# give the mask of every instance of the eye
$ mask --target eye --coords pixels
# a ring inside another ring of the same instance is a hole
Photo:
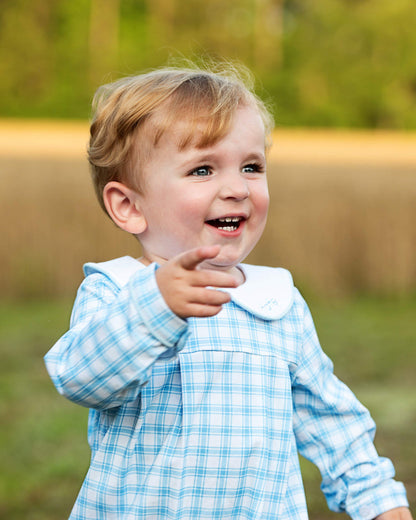
[[[260,173],[264,171],[264,166],[260,164],[256,163],[252,163],[252,164],[245,165],[242,169],[243,172],[246,173]]]
[[[210,167],[208,166],[202,166],[192,170],[189,174],[189,175],[198,177],[202,177],[211,175],[212,172]]]

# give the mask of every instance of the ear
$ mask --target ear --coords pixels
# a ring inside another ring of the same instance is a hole
[[[119,182],[111,181],[104,186],[103,195],[103,200],[108,213],[117,226],[124,230],[134,235],[139,234],[146,230],[147,226],[146,220],[140,208],[139,199],[139,195],[133,190]]]

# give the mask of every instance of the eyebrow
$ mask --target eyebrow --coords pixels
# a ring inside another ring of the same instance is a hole
[[[254,161],[263,162],[265,163],[266,161],[266,157],[265,153],[251,153],[247,155],[247,157],[244,162]]]

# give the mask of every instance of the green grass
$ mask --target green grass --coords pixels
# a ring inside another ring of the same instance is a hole
[[[0,422],[0,519],[61,520],[67,517],[89,464],[89,451],[86,440],[87,410],[70,403],[58,395],[49,379],[43,364],[43,356],[67,327],[71,306],[70,302],[53,301],[0,304]],[[405,480],[413,507],[416,502],[416,454],[414,428],[416,421],[416,397],[414,381],[416,358],[414,317],[416,313],[416,299],[396,300],[363,298],[347,302],[312,302],[311,306],[322,345],[334,361],[336,374],[347,383],[370,409],[378,425],[376,443],[380,453],[394,460],[399,480]],[[303,469],[311,520],[326,520],[347,517],[329,512],[319,488],[319,473],[309,462],[301,460]]]
[[[1,333],[0,348],[2,362],[0,371],[0,419],[2,426],[0,433],[1,472],[0,481],[0,518],[40,520],[62,519],[68,516],[74,499],[88,465],[89,451],[85,441],[87,410],[74,406],[58,395],[49,379],[42,359],[44,354],[67,326],[70,307],[67,302],[34,303],[5,305],[0,306],[0,329]]]

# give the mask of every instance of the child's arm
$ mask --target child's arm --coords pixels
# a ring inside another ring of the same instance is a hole
[[[231,274],[215,270],[199,269],[200,264],[206,260],[215,258],[219,254],[220,246],[206,246],[188,251],[170,260],[156,271],[156,277],[159,288],[167,304],[174,313],[182,318],[195,317],[207,317],[216,315],[221,310],[222,305],[230,301],[230,296],[226,292],[208,288],[213,287],[231,288],[237,287],[238,282]]]
[[[72,401],[90,408],[102,409],[115,407],[137,398],[143,385],[148,381],[154,363],[160,358],[172,358],[184,346],[188,332],[187,322],[175,315],[164,302],[157,285],[155,277],[155,266],[153,265],[134,274],[125,286],[120,288],[102,273],[90,274],[81,285],[74,307],[70,329],[54,346],[45,357],[47,369],[58,391]]]
[[[386,512],[376,517],[375,520],[412,520],[412,516],[409,509],[404,507],[400,507],[402,508],[396,508]]]
[[[296,318],[303,322],[302,343],[297,362],[293,369],[292,376],[294,411],[293,423],[299,452],[318,466],[322,476],[322,489],[332,510],[349,514],[355,520],[366,520],[378,518],[385,520],[408,520],[406,492],[402,484],[394,480],[395,470],[391,461],[378,455],[373,443],[375,431],[375,425],[368,411],[347,387],[334,376],[332,363],[321,349],[309,310],[304,302],[297,297],[299,313]]]

